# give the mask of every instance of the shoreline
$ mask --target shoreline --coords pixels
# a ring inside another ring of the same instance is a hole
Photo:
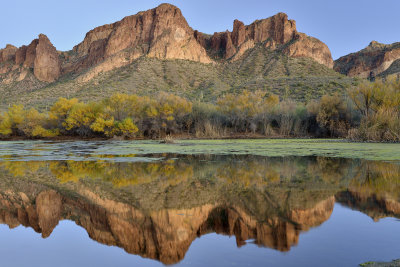
[[[350,143],[387,144],[399,144],[399,142],[370,141],[354,140],[345,138],[325,137],[316,137],[302,136],[298,137],[278,136],[273,136],[269,137],[258,135],[236,135],[220,137],[196,137],[188,135],[173,135],[169,137],[151,138],[138,137],[136,138],[124,138],[116,137],[112,138],[100,137],[90,137],[84,138],[76,136],[60,136],[48,138],[26,138],[20,137],[0,138],[0,142],[11,141],[52,141],[56,142],[71,141],[158,141],[162,144],[172,144],[176,141],[186,141],[191,140],[195,141],[200,140],[322,140],[334,142]]]

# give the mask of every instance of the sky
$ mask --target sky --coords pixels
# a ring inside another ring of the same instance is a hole
[[[238,19],[249,25],[255,20],[269,17],[279,12],[286,12],[290,18],[297,21],[297,30],[319,39],[328,45],[334,59],[352,52],[355,52],[365,47],[373,40],[383,43],[400,42],[400,0],[392,0],[277,0],[171,0],[167,1],[147,0],[42,0],[16,0],[1,2],[0,29],[0,48],[4,48],[8,43],[16,46],[27,45],[41,33],[46,34],[58,50],[65,51],[69,50],[82,41],[88,31],[96,27],[117,21],[126,16],[136,14],[137,12],[153,8],[165,2],[178,6],[192,28],[208,34],[232,29],[234,19]]]

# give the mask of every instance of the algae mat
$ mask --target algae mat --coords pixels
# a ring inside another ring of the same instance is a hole
[[[202,154],[225,155],[252,155],[274,157],[301,156],[316,156],[329,157],[352,158],[371,160],[394,161],[400,162],[400,144],[374,143],[353,143],[342,140],[320,139],[270,139],[236,140],[178,140],[173,144],[162,144],[158,141],[67,141],[61,142],[39,141],[14,141],[0,142],[0,160],[41,160],[92,160],[137,161],[161,159],[165,154]]]

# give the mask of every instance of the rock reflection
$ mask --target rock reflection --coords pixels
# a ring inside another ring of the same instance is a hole
[[[270,158],[251,156],[171,156],[159,162],[113,163],[109,162],[0,162],[0,222],[14,228],[20,225],[31,227],[45,238],[50,235],[60,220],[68,219],[85,228],[91,238],[103,244],[121,247],[129,253],[161,261],[166,264],[176,263],[182,260],[194,239],[202,235],[212,232],[236,237],[237,246],[241,246],[250,241],[260,246],[286,251],[298,243],[300,233],[320,225],[330,218],[336,200],[354,209],[360,210],[376,220],[387,216],[400,217],[400,166],[393,163],[373,162],[358,160],[304,157]]]

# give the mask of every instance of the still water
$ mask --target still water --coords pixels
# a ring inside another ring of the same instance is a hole
[[[243,150],[243,146],[230,145],[229,153],[200,149],[183,143],[181,151],[175,146],[168,151],[168,146],[153,143],[137,144],[130,142],[66,142],[62,143],[40,142],[0,142],[0,246],[1,266],[161,266],[166,265],[189,266],[355,266],[366,261],[389,261],[400,258],[400,161],[390,158],[371,160],[358,156],[352,158],[293,152],[278,157],[279,151],[270,144],[257,144],[254,149],[260,151],[275,150],[270,154],[253,153],[247,146],[244,153],[234,153]]]

